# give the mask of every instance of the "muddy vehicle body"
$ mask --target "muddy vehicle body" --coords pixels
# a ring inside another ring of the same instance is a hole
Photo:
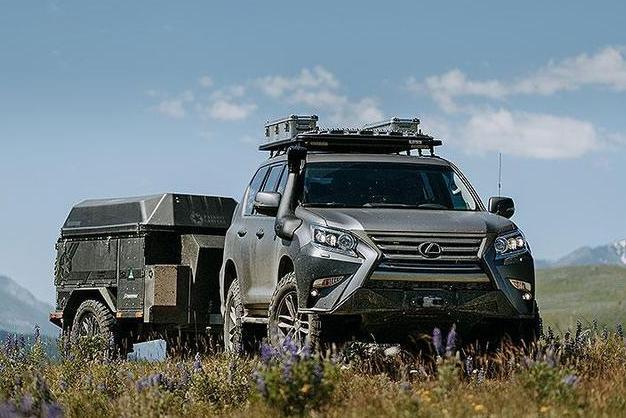
[[[152,335],[176,334],[205,331],[208,326],[221,324],[218,278],[223,254],[224,235],[230,223],[236,202],[230,198],[173,194],[161,194],[143,197],[84,201],[73,208],[63,226],[56,247],[55,285],[57,290],[56,309],[50,316],[51,321],[74,337],[109,332],[120,345],[124,339],[128,343],[146,340]]]
[[[541,321],[535,300],[534,262],[524,235],[510,219],[515,211],[511,198],[494,197],[487,208],[466,178],[454,164],[434,154],[434,147],[442,143],[420,132],[417,119],[397,119],[356,130],[322,130],[316,127],[317,117],[292,116],[266,125],[267,143],[260,147],[271,155],[256,172],[234,214],[226,239],[220,285],[224,316],[224,338],[227,350],[238,351],[245,349],[250,325],[266,325],[269,342],[277,345],[287,337],[301,345],[357,338],[401,342],[438,327],[456,325],[463,336],[469,339],[492,333],[519,338],[531,338],[538,335]]]

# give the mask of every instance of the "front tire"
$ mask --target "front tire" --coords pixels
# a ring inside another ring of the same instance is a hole
[[[300,351],[306,346],[314,350],[320,349],[321,333],[321,325],[319,315],[299,313],[298,305],[299,307],[295,273],[291,272],[284,276],[279,282],[270,302],[268,317],[268,339],[270,344],[275,347],[282,346],[288,339],[295,344],[296,348]]]

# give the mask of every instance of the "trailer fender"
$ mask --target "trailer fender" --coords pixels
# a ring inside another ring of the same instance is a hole
[[[114,313],[117,311],[116,306],[116,297],[109,288],[96,287],[92,288],[82,288],[73,290],[63,308],[61,318],[55,318],[58,320],[62,319],[62,321],[65,326],[70,325],[77,308],[84,300],[93,299],[100,300]]]

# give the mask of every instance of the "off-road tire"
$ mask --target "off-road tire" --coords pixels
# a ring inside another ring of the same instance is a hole
[[[239,286],[238,280],[234,280],[231,284],[228,290],[225,303],[224,322],[223,328],[224,332],[224,345],[225,351],[239,355],[245,354],[244,333],[244,329],[242,321],[244,313],[244,309]]]
[[[110,344],[110,349],[115,350],[120,350],[120,334],[115,317],[108,307],[99,301],[91,299],[87,299],[81,303],[75,313],[70,331],[70,338],[73,343],[78,342],[81,337],[92,337],[101,336],[108,339]]]
[[[297,318],[298,325],[304,322],[304,327],[295,327],[291,330],[294,334],[289,336],[296,345],[299,351],[307,345],[314,352],[321,349],[321,323],[319,315],[311,314],[300,314],[298,311],[298,303],[296,279],[295,273],[292,272],[287,274],[280,280],[272,297],[270,302],[268,314],[268,340],[271,345],[277,347],[282,345],[287,337],[281,329],[285,329],[284,327],[289,321],[285,322],[286,319],[279,317],[284,315],[286,312],[295,309],[292,316]],[[308,326],[308,333],[306,337],[302,338],[304,334],[298,330],[307,328]],[[291,302],[291,309],[287,307],[290,300]],[[282,322],[282,326],[278,325]]]

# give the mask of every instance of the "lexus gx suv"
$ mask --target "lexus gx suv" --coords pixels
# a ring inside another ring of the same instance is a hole
[[[454,164],[434,154],[434,147],[442,143],[420,132],[417,119],[396,119],[355,130],[319,130],[316,116],[292,116],[266,124],[267,142],[259,148],[271,154],[253,176],[226,235],[224,259],[220,279],[225,345],[229,351],[242,351],[252,327],[266,326],[269,343],[278,345],[288,338],[300,346],[317,347],[322,342],[364,338],[382,342],[404,342],[437,328],[455,325],[463,339],[479,338],[488,334],[508,335],[512,338],[534,338],[540,331],[540,319],[535,299],[534,261],[523,233],[509,218],[515,213],[512,199],[494,196],[486,207],[470,183]]]

